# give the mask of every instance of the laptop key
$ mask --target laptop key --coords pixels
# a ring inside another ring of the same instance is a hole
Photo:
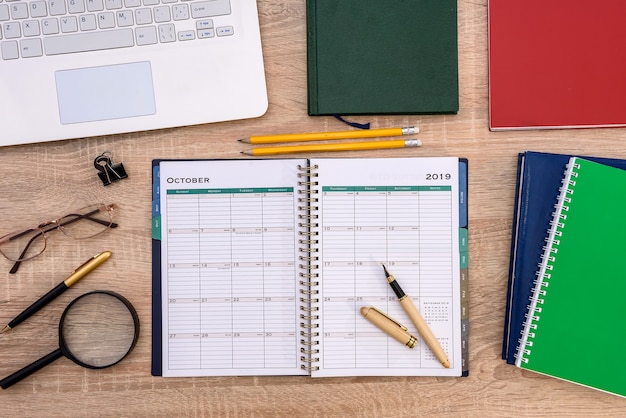
[[[111,49],[130,47],[134,46],[134,40],[133,31],[130,27],[125,29],[96,32],[79,33],[67,35],[55,36],[44,38],[44,50],[46,55],[56,55],[60,54],[82,52]]]
[[[78,22],[76,16],[65,16],[60,18],[61,28],[61,32],[67,33],[76,32],[78,31]]]
[[[49,5],[49,13],[51,16],[55,16],[64,15],[66,12],[65,2],[62,0],[49,0],[48,7]]]
[[[20,41],[20,48],[22,57],[26,58],[42,56],[41,40],[37,38],[32,39],[24,39]]]
[[[227,15],[231,13],[230,2],[229,0],[210,0],[208,1],[203,1],[191,3],[192,17],[195,18],[200,18],[223,15]]]
[[[9,22],[2,25],[2,29],[3,35],[5,39],[12,39],[21,37],[21,27],[19,23],[15,22]]]
[[[0,21],[4,21],[9,20],[10,16],[9,15],[9,9],[7,5],[5,4],[0,4]]]
[[[30,17],[34,18],[38,18],[47,16],[47,9],[45,1],[36,1],[29,3]]]
[[[157,43],[157,32],[155,26],[144,26],[136,28],[136,33],[137,45],[139,46],[155,44]]]
[[[58,34],[59,32],[59,28],[58,19],[56,18],[46,18],[48,19],[44,19],[41,21],[42,33],[45,35],[49,35]]]
[[[16,3],[11,5],[10,7],[11,11],[11,15],[13,19],[24,19],[28,18],[28,7],[26,3],[25,3],[19,2],[21,3]]]
[[[5,42],[0,42],[0,49],[3,60],[15,59],[19,58],[18,45],[17,41],[9,41]]]
[[[158,29],[159,33],[159,39],[161,43],[166,43],[175,42],[176,38],[175,24],[162,24],[164,25],[159,25]]]

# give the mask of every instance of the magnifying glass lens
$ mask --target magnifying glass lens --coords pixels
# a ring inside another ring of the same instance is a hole
[[[65,312],[60,327],[60,336],[61,348],[65,355],[88,367],[101,368],[110,366],[121,360],[132,348],[135,341],[135,332],[136,326],[134,318],[129,308],[121,299],[108,293],[94,292],[77,299]]]

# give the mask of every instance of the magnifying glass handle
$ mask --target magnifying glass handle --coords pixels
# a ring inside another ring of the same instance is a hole
[[[0,381],[0,386],[2,389],[6,389],[24,378],[37,371],[59,358],[63,355],[60,348],[56,350],[23,368]]]

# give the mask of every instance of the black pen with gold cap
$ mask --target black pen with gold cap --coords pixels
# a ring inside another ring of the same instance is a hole
[[[28,318],[52,300],[57,297],[108,259],[111,255],[111,251],[105,251],[94,256],[77,268],[63,281],[23,311],[6,325],[0,332],[0,333],[4,333],[10,330]]]

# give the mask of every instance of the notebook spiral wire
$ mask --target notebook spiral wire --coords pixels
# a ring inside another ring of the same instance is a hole
[[[298,176],[302,180],[298,182],[299,187],[298,194],[303,196],[298,198],[299,206],[299,238],[298,242],[300,246],[299,266],[300,306],[300,337],[301,369],[311,372],[320,369],[315,364],[319,359],[318,337],[319,319],[318,308],[319,297],[318,265],[319,257],[317,256],[319,243],[317,194],[319,193],[317,187],[317,165],[311,166],[298,166],[299,171]]]
[[[536,278],[533,283],[534,289],[529,301],[528,308],[523,325],[524,332],[519,340],[519,345],[515,357],[517,361],[527,363],[532,352],[533,342],[543,308],[544,300],[550,284],[551,272],[559,250],[560,238],[567,219],[567,214],[573,191],[571,187],[575,185],[578,174],[575,170],[581,167],[577,164],[573,164],[566,172],[566,175],[559,190],[559,196],[553,212],[551,221],[543,251]]]

